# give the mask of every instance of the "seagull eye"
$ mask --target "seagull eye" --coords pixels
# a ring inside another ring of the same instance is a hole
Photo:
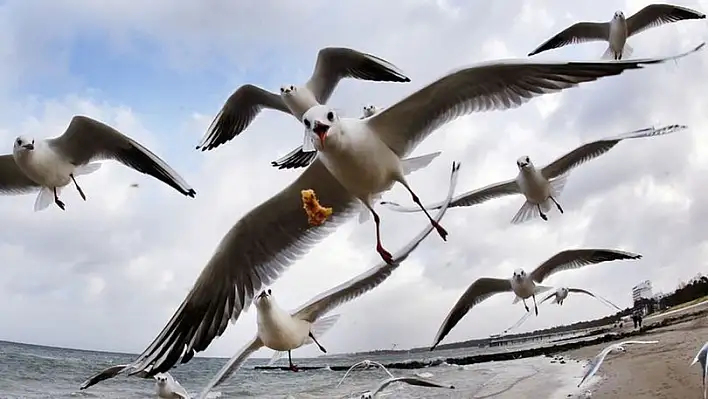
[[[305,119],[304,122],[305,127],[308,129],[312,128],[311,127],[311,122],[307,119]]]
[[[330,110],[327,114],[327,118],[330,122],[333,121],[334,117],[334,113],[331,111]]]
[[[267,289],[269,290],[267,291],[270,296],[272,291],[270,290],[272,289]]]

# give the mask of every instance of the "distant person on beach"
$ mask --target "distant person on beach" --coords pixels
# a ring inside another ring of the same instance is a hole
[[[640,308],[636,308],[638,309],[635,309],[632,315],[632,319],[634,323],[634,328],[640,328],[641,330],[642,322],[642,313]]]

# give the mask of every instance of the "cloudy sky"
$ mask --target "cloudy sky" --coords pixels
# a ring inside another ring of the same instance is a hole
[[[240,84],[251,83],[276,92],[280,84],[302,84],[310,75],[318,49],[325,46],[347,46],[383,57],[403,69],[413,81],[407,84],[342,81],[329,103],[349,116],[359,116],[364,103],[386,106],[455,68],[486,60],[522,57],[556,32],[579,20],[608,20],[617,8],[630,15],[649,3],[644,1],[585,1],[583,5],[557,0],[514,3],[417,0],[361,1],[357,6],[314,0],[305,7],[275,0],[135,2],[59,0],[38,5],[19,0],[0,2],[0,142],[7,153],[18,133],[40,138],[61,134],[74,114],[84,114],[103,121],[146,144],[179,171],[198,193],[196,199],[187,199],[159,182],[112,162],[80,181],[89,199],[84,203],[74,189],[65,191],[66,212],[54,207],[34,214],[34,195],[2,197],[0,240],[0,339],[99,350],[140,352],[153,340],[183,299],[226,231],[244,214],[291,182],[302,171],[277,171],[268,163],[301,143],[301,125],[289,115],[264,111],[242,136],[215,150],[204,154],[193,149],[225,100]],[[429,345],[448,311],[472,280],[484,276],[508,277],[517,266],[529,270],[561,249],[584,247],[620,248],[644,254],[642,261],[608,263],[553,276],[547,283],[588,288],[624,307],[631,305],[631,286],[650,278],[656,290],[669,291],[705,268],[707,249],[703,226],[708,222],[708,194],[704,177],[708,169],[708,90],[708,53],[702,52],[678,61],[628,73],[539,98],[515,110],[471,115],[440,129],[416,149],[413,156],[440,150],[444,153],[427,168],[412,175],[409,181],[425,202],[439,201],[444,195],[451,161],[463,161],[458,190],[468,190],[516,175],[515,159],[528,154],[540,166],[587,141],[649,126],[682,123],[691,128],[670,136],[623,142],[607,154],[573,171],[561,201],[566,213],[551,212],[548,223],[539,219],[517,227],[508,223],[523,202],[521,197],[498,199],[479,206],[450,210],[443,222],[450,234],[446,244],[433,233],[413,256],[380,287],[336,311],[343,317],[321,342],[331,353]],[[360,225],[352,221],[295,264],[271,287],[279,303],[290,309],[377,263],[372,222]],[[470,312],[444,342],[483,337],[499,332],[516,321],[524,309],[508,295],[495,296]],[[664,56],[689,49],[706,38],[705,21],[687,21],[652,29],[629,40],[637,56]],[[540,317],[529,320],[520,332],[607,315],[609,309],[587,297],[570,298],[563,307],[544,306]],[[382,210],[384,244],[394,252],[426,225],[423,214],[399,214]],[[206,355],[229,356],[256,332],[253,308],[211,345]],[[603,43],[590,43],[542,53],[539,60],[598,59],[605,49]],[[385,197],[408,205],[410,197],[398,186]],[[708,1],[684,1],[677,3],[706,12]],[[316,347],[297,350],[299,356],[317,355]]]

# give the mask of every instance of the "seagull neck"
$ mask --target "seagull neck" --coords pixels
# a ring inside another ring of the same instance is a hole
[[[286,106],[299,121],[305,113],[312,107],[320,105],[317,101],[312,93],[308,89],[303,87],[304,88],[299,88],[297,92],[281,96],[282,99]]]

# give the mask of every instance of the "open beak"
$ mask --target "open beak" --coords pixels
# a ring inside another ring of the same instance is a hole
[[[268,295],[266,291],[262,291],[264,292],[261,292],[261,294],[259,294],[258,298],[261,299],[267,297]]]
[[[314,124],[313,131],[319,138],[322,146],[324,147],[326,135],[330,126],[323,124],[319,121],[315,121]]]
[[[33,143],[30,143],[23,145],[23,149],[24,148],[28,150],[34,150],[34,145]]]

